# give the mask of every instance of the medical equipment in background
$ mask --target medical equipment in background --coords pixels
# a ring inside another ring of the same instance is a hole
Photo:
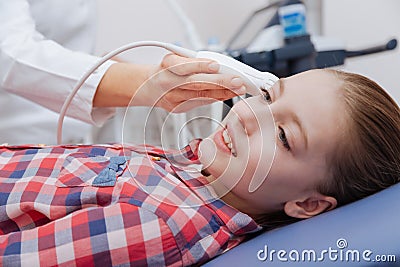
[[[305,3],[299,0],[279,0],[253,12],[228,42],[224,49],[224,53],[258,70],[265,72],[270,72],[280,77],[285,77],[311,69],[331,67],[345,64],[346,58],[356,57],[395,49],[397,45],[397,39],[392,39],[385,44],[361,50],[353,51],[349,51],[345,49],[343,44],[339,41],[320,36],[312,36],[308,33],[306,25],[307,16]],[[232,107],[236,99],[231,99],[224,102],[226,106]]]
[[[154,41],[142,41],[128,44],[110,52],[101,58],[100,58],[98,62],[88,70],[76,84],[69,95],[66,99],[61,109],[57,129],[57,143],[62,145],[62,132],[63,122],[68,108],[77,92],[94,71],[105,62],[125,51],[135,48],[147,46],[160,47],[170,51],[178,55],[191,58],[207,58],[217,61],[220,65],[219,73],[223,73],[236,75],[242,78],[248,94],[254,95],[258,95],[262,94],[261,89],[267,89],[272,86],[279,78],[269,72],[262,72],[252,68],[226,55],[210,51],[195,51],[191,50],[171,44]]]
[[[311,69],[329,67],[343,65],[347,58],[355,57],[377,53],[395,49],[397,45],[397,40],[393,39],[385,44],[357,51],[347,51],[340,42],[324,37],[311,36],[307,31],[306,22],[306,7],[303,1],[295,0],[284,0],[273,3],[254,12],[242,25],[239,29],[228,42],[225,48],[226,53],[238,60],[248,65],[261,71],[271,72],[278,76],[283,77],[288,76]],[[266,24],[259,23],[268,19]]]

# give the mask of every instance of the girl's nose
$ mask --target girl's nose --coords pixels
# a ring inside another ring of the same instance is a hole
[[[239,119],[241,123],[245,129],[248,136],[261,133],[270,129],[274,130],[275,128],[273,116],[272,112],[268,104],[262,100],[260,96],[256,96],[242,100],[235,105],[232,110]]]
[[[267,103],[261,96],[246,99],[239,102],[234,106],[233,110],[236,114],[246,132],[248,139],[248,152],[249,157],[247,162],[250,167],[252,177],[248,185],[248,192],[255,192],[262,184],[268,175],[275,157],[276,145],[276,128],[273,117],[272,106]]]

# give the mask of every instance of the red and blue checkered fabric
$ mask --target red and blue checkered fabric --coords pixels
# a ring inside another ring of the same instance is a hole
[[[245,234],[260,230],[259,226],[248,216],[227,205],[223,201],[213,198],[213,193],[205,187],[206,180],[195,168],[198,164],[196,155],[190,148],[193,144],[180,151],[166,151],[150,146],[129,146],[109,145],[87,146],[28,146],[0,147],[0,266],[184,266],[203,263],[217,255],[235,246],[244,239]]]

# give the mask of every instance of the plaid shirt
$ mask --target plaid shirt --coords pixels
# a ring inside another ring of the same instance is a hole
[[[259,226],[248,216],[227,205],[223,201],[216,199],[211,191],[205,187],[206,180],[196,169],[199,163],[195,153],[190,148],[198,145],[193,143],[181,151],[166,151],[150,146],[129,146],[107,145],[85,146],[26,146],[0,147],[0,266],[181,266],[200,264],[233,247],[243,240],[245,234],[259,230]]]

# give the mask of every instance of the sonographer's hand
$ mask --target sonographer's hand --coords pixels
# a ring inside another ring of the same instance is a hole
[[[181,57],[174,54],[168,54],[163,59],[159,65],[150,66],[119,62],[112,65],[105,74],[97,89],[93,102],[94,107],[131,106],[156,106],[172,112],[183,112],[199,106],[211,103],[217,100],[225,100],[236,96],[245,94],[246,90],[243,85],[243,80],[236,76],[229,74],[218,74],[219,66],[216,62],[206,59],[197,59]]]
[[[146,89],[143,93],[150,93],[150,95],[157,97],[152,100],[156,107],[157,106],[173,112],[183,112],[191,109],[195,107],[211,103],[217,100],[225,100],[245,93],[246,91],[243,85],[243,80],[237,76],[218,73],[219,67],[217,62],[206,59],[199,59],[187,58],[172,54],[168,54],[163,59],[160,65],[151,68],[149,74],[148,86],[145,85]]]

